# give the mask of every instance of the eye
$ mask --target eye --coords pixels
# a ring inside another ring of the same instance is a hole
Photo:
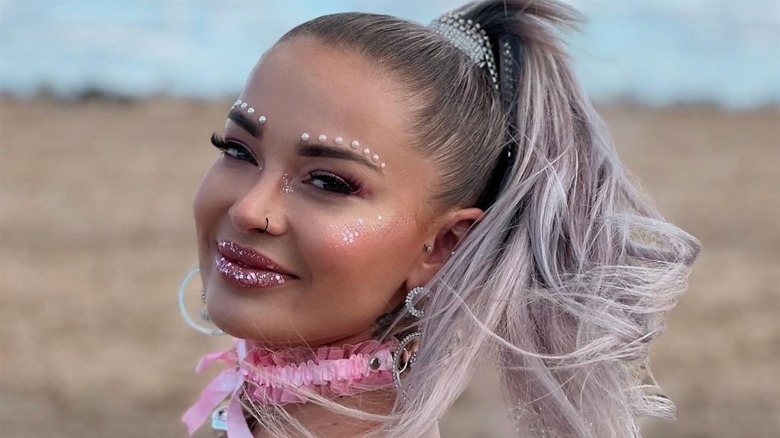
[[[321,171],[313,171],[309,174],[309,178],[304,182],[327,192],[346,195],[357,194],[360,189],[359,184],[329,172]]]
[[[235,141],[226,140],[215,133],[211,136],[211,142],[214,146],[222,151],[225,155],[237,160],[244,161],[257,165],[257,162],[247,147]]]

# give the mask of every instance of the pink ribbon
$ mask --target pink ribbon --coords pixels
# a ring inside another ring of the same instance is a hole
[[[354,394],[386,387],[392,384],[392,352],[397,346],[397,341],[380,342],[375,340],[365,341],[359,344],[330,347],[321,347],[315,351],[308,348],[298,347],[279,352],[275,352],[262,348],[255,348],[249,353],[246,340],[234,339],[235,347],[227,351],[212,353],[203,357],[195,369],[200,374],[218,361],[225,362],[230,367],[216,376],[202,392],[199,398],[181,417],[191,435],[208,420],[214,411],[226,398],[230,397],[227,415],[228,437],[233,438],[253,438],[245,419],[239,396],[245,382],[252,382],[255,390],[247,395],[260,403],[281,405],[306,402],[306,397],[300,393],[310,391],[329,398]],[[379,360],[378,366],[369,367],[369,360]]]
[[[244,417],[238,394],[244,383],[246,374],[238,365],[244,358],[247,352],[245,340],[236,340],[235,356],[232,350],[212,353],[203,357],[196,368],[196,372],[201,373],[208,369],[214,362],[221,361],[227,363],[230,367],[219,374],[212,380],[202,392],[198,400],[182,415],[182,420],[187,427],[190,436],[207,421],[217,407],[230,395],[231,397],[228,409],[227,419],[228,423],[228,437],[233,438],[252,438],[252,434]]]

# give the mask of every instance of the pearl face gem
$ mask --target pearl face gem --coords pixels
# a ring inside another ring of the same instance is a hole
[[[385,163],[381,161],[380,155],[372,152],[370,148],[362,146],[358,140],[347,140],[342,136],[334,136],[331,141],[337,145],[349,144],[352,149],[355,149],[367,157],[372,162],[376,164],[379,168],[383,169],[386,167]],[[317,142],[325,144],[329,139],[327,135],[322,133],[315,136]],[[312,136],[307,132],[303,132],[300,137],[301,141],[306,142],[312,139]],[[266,119],[262,114],[258,120],[261,124],[265,123]]]
[[[248,104],[246,102],[242,102],[240,106],[242,109],[247,108]]]
[[[262,115],[258,118],[258,121],[261,125],[265,123],[267,120],[266,116]]]
[[[255,110],[255,109],[250,107],[250,108],[247,109],[247,113],[250,114],[254,114]]]

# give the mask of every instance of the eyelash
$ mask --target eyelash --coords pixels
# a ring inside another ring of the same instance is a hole
[[[316,170],[309,173],[309,177],[303,182],[310,184],[319,189],[334,195],[358,195],[361,191],[360,185],[355,181],[348,177],[342,177],[326,171]],[[331,184],[339,187],[335,190],[328,190],[313,183],[314,180],[326,181],[326,184]]]
[[[211,137],[211,142],[213,146],[222,151],[224,155],[233,159],[249,162],[254,165],[258,165],[258,163],[249,151],[248,148],[234,141],[227,141],[216,133],[213,133]]]
[[[319,170],[315,170],[309,173],[308,177],[304,182],[313,186],[329,194],[341,196],[359,195],[362,190],[361,185],[356,181],[349,177],[342,177],[330,172]],[[247,147],[235,141],[226,140],[214,132],[211,137],[211,141],[212,145],[223,152],[224,156],[237,160],[248,162],[254,165],[258,165],[257,161],[249,151]],[[317,180],[325,182],[323,185],[317,185],[312,182]],[[329,190],[324,187],[329,185],[334,186],[335,190]]]

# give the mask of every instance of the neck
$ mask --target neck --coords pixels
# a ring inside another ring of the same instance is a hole
[[[364,393],[350,397],[341,397],[328,403],[335,404],[332,406],[324,405],[314,402],[292,404],[270,407],[269,414],[276,409],[283,411],[283,414],[271,414],[273,418],[288,417],[307,431],[316,431],[318,437],[364,436],[380,427],[380,422],[362,418],[358,418],[336,412],[333,408],[337,405],[345,408],[358,410],[362,413],[372,415],[387,415],[391,412],[394,401],[394,390],[381,390]],[[253,438],[273,438],[274,434],[261,425],[257,425],[253,430]],[[288,432],[294,431],[296,427],[292,427]]]

